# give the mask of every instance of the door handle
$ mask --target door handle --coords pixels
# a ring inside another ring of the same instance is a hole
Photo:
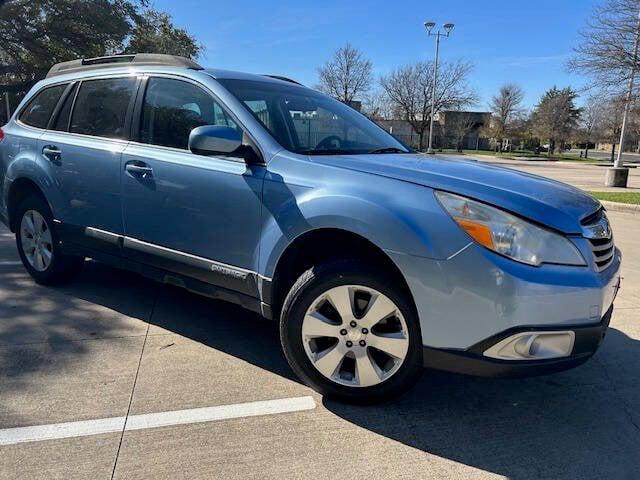
[[[43,156],[46,158],[50,161],[55,162],[60,160],[62,152],[59,148],[53,145],[47,145],[43,147],[42,152]]]
[[[125,166],[125,170],[129,173],[134,176],[139,176],[143,178],[146,178],[151,176],[153,172],[152,168],[144,164],[127,163]]]

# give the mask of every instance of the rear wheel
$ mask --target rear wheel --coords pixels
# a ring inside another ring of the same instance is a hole
[[[39,196],[33,195],[26,198],[17,208],[17,218],[16,239],[18,251],[24,266],[37,283],[45,285],[52,285],[62,283],[70,278],[79,271],[84,261],[82,257],[72,257],[64,255],[61,251],[58,237],[53,225],[53,218],[47,203]]]
[[[307,383],[321,393],[347,401],[358,402],[375,402],[400,394],[414,383],[422,370],[422,356],[420,326],[410,298],[399,285],[389,285],[389,274],[371,268],[361,262],[335,262],[310,269],[301,276],[291,289],[284,303],[281,318],[281,338],[286,357],[294,371]]]

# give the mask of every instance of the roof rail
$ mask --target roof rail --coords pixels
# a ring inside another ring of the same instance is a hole
[[[263,76],[292,83],[303,86],[304,85],[297,81],[287,77],[278,75],[273,75],[265,74],[267,75],[263,75]]]
[[[157,54],[139,53],[141,54],[119,55],[73,60],[64,62],[53,65],[47,74],[46,78],[69,73],[126,65],[134,65],[138,66],[142,65],[151,66],[157,65],[181,67],[199,70],[204,69],[200,65],[193,61],[183,57],[163,54]]]

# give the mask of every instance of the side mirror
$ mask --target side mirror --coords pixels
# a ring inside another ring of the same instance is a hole
[[[205,155],[229,155],[239,150],[242,146],[242,133],[230,127],[226,126],[205,125],[196,128],[191,131],[189,136],[188,145],[190,151],[196,154]]]

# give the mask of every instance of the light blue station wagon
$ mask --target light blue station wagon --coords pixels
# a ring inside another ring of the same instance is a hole
[[[503,168],[441,156],[427,156],[411,150],[352,108],[283,77],[204,69],[186,58],[140,54],[64,62],[52,67],[46,79],[36,84],[0,134],[0,218],[14,232],[24,267],[37,282],[48,285],[68,280],[90,258],[214,298],[232,302],[279,322],[284,353],[298,376],[321,393],[349,401],[376,401],[398,394],[413,384],[424,366],[474,375],[504,376],[548,373],[582,364],[597,350],[605,334],[620,281],[621,254],[616,247],[604,209],[596,199],[569,185]]]

